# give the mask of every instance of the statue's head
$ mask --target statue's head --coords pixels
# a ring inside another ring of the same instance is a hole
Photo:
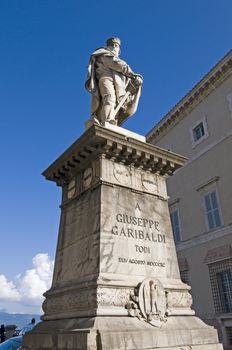
[[[120,52],[121,40],[117,37],[112,37],[108,39],[107,39],[106,43],[108,48],[117,56],[121,53]]]
[[[120,38],[116,37],[112,37],[108,39],[107,40],[106,42],[107,46],[113,45],[111,44],[116,43],[120,46],[121,46],[121,42]]]

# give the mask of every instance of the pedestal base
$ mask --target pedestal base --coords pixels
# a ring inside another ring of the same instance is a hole
[[[148,144],[142,136],[112,125],[105,127],[93,125],[43,173],[48,180],[55,181],[62,189],[61,218],[52,287],[45,295],[43,321],[24,337],[23,350],[162,350],[223,350],[218,341],[216,330],[193,316],[194,312],[191,308],[192,298],[189,292],[190,287],[181,281],[168,208],[168,198],[166,188],[166,177],[182,166],[185,158]]]
[[[25,335],[23,350],[88,350],[133,350],[137,349],[142,350],[148,349],[153,350],[223,350],[223,346],[218,343],[217,333],[214,328],[203,323],[199,318],[191,316],[184,317],[169,317],[166,323],[160,328],[156,328],[145,322],[135,318],[125,317],[102,317],[75,319],[52,321],[46,321],[38,324],[32,333]]]

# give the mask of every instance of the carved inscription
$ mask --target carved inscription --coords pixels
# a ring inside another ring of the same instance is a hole
[[[74,179],[72,179],[68,185],[67,196],[68,199],[70,199],[75,195],[76,187],[76,180]]]
[[[165,263],[161,261],[152,261],[152,253],[153,247],[155,250],[158,244],[166,244],[166,235],[162,231],[160,226],[160,222],[154,218],[147,218],[142,216],[131,215],[123,213],[116,213],[115,218],[115,224],[111,230],[112,235],[116,238],[134,240],[134,251],[137,256],[141,254],[141,259],[122,257],[118,257],[118,262],[123,263],[129,264],[146,265],[153,267],[165,267]],[[137,202],[135,209],[141,211],[141,206]],[[143,260],[144,255],[150,257],[150,260]],[[137,210],[137,215],[141,215],[140,214]]]
[[[118,182],[127,186],[130,186],[131,184],[131,177],[130,173],[124,166],[120,164],[114,163],[114,168],[113,172],[114,176],[117,181]]]
[[[85,189],[89,187],[92,181],[93,173],[92,168],[88,168],[84,171],[83,178],[83,184]]]
[[[148,173],[144,173],[146,174],[142,174],[141,179],[143,187],[150,192],[158,192],[158,181],[156,176]]]
[[[166,243],[166,239],[165,234],[156,233],[160,231],[159,222],[151,219],[137,217],[125,214],[119,213],[115,215],[117,224],[112,227],[112,234],[119,236],[123,236],[127,238],[138,239],[140,240],[158,243]],[[126,225],[129,225],[134,228],[130,228]],[[120,227],[119,224],[123,224]]]
[[[151,219],[143,218],[138,217],[120,213],[115,216],[117,224],[112,227],[112,234],[116,236],[139,240],[143,241],[144,243],[148,242],[159,243],[166,243],[166,238],[165,234],[160,234],[160,226],[159,222]],[[150,247],[135,245],[136,251],[142,253],[151,253]]]
[[[165,267],[165,263],[164,262],[148,261],[135,259],[131,259],[120,257],[119,256],[118,261],[121,263],[126,263],[140,265],[144,265],[158,267]]]

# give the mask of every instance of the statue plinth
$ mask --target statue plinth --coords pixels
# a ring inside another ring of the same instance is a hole
[[[192,298],[189,293],[190,287],[181,281],[179,271],[169,215],[166,187],[166,178],[183,165],[185,158],[146,143],[141,136],[124,131],[117,127],[106,128],[94,124],[43,173],[46,178],[57,183],[62,189],[61,217],[52,287],[45,294],[43,321],[29,334],[25,336],[23,350],[97,349],[106,350],[133,349],[192,350],[221,350],[215,329],[205,324],[195,316],[191,308]]]

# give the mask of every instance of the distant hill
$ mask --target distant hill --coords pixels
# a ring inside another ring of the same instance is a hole
[[[24,326],[30,323],[31,319],[34,318],[35,318],[37,324],[40,320],[40,315],[36,314],[11,314],[1,311],[0,312],[0,325],[4,324],[5,326],[8,325],[15,325],[20,329]]]

